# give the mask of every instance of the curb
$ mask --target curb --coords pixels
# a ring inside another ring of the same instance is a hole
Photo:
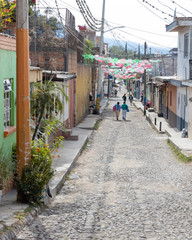
[[[22,220],[19,220],[15,223],[10,226],[5,226],[7,225],[1,224],[3,225],[5,229],[10,229],[8,230],[0,236],[0,240],[11,240],[16,239],[16,237],[19,233],[25,226],[30,224],[34,219],[41,211],[41,207],[35,207],[34,209],[27,213],[25,217],[24,216]]]
[[[45,208],[47,203],[48,204],[53,200],[47,198],[45,201],[45,204],[40,207],[36,207],[32,210],[27,213],[25,217],[24,216],[22,220],[18,220],[16,223],[9,225],[11,226],[5,226],[7,225],[2,223],[4,229],[9,229],[3,233],[1,236],[0,234],[0,240],[12,240],[16,239],[17,235],[23,230],[23,228],[33,222],[33,221],[41,212],[44,206]],[[77,154],[73,161],[60,181],[54,189],[53,188],[51,192],[53,195],[53,199],[61,189],[65,180],[67,176],[71,171],[72,170],[75,163],[83,151],[84,147],[87,143],[87,142],[93,133],[94,129],[89,136],[87,136],[85,140]]]
[[[8,225],[1,223],[4,229],[0,230],[0,240],[12,240],[16,239],[17,235],[22,231],[24,227],[31,224],[35,218],[36,217],[40,214],[43,208],[53,200],[47,198],[46,197],[44,205],[41,206],[43,207],[35,207],[24,216],[23,219],[19,220],[12,224]],[[92,135],[94,131],[94,127],[92,130],[91,128],[91,133],[85,138],[84,143],[83,143],[75,157],[59,182],[55,187],[56,188],[51,189],[51,194],[53,195],[53,199],[61,189],[65,180],[67,176],[71,171],[73,169],[74,165],[79,157],[83,151],[88,141]],[[97,120],[101,117],[104,110],[108,103],[108,101],[106,101],[106,105],[105,106],[100,113],[94,125],[96,124]],[[24,211],[20,212],[23,213]]]

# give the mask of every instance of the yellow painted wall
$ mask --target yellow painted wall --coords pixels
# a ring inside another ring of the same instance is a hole
[[[34,82],[41,81],[42,83],[42,70],[38,68],[30,68],[30,76],[29,74],[30,78],[30,82]]]
[[[92,90],[92,66],[90,65],[78,64],[77,69],[76,88],[76,107],[75,114],[76,112],[75,120],[75,124],[77,124],[88,114],[89,108],[89,103],[90,105],[89,98],[89,94]]]

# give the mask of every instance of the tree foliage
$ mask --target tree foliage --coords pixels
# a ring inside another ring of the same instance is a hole
[[[85,40],[84,44],[85,42],[84,49],[84,54],[93,54],[94,43],[91,41],[87,39],[85,39]]]
[[[34,140],[40,128],[42,119],[47,119],[49,118],[51,120],[53,113],[57,115],[58,113],[62,113],[63,108],[63,104],[62,103],[59,95],[63,96],[68,102],[68,97],[62,88],[57,84],[49,80],[50,81],[45,81],[43,84],[39,83],[35,83],[33,84],[34,88],[34,92],[31,95],[31,113],[32,117],[36,124],[36,125],[32,139],[33,140]]]
[[[16,1],[6,0],[0,0],[0,31],[4,31],[9,28],[9,24],[14,21],[15,21],[16,13]]]
[[[116,45],[113,46],[109,48],[110,56],[113,58],[119,58],[119,59],[123,58],[127,59],[130,58],[134,58],[135,52],[133,50],[127,49],[127,45],[126,44],[125,48],[122,46],[114,46]]]

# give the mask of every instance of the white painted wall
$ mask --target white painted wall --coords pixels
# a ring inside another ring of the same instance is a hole
[[[67,102],[65,98],[61,93],[57,92],[58,95],[60,99],[63,104],[63,112],[60,114],[59,119],[63,124],[69,117],[69,101]],[[62,82],[55,82],[60,85],[60,86],[65,92],[68,97],[69,97],[69,88],[66,86],[69,86],[69,81],[66,81]]]
[[[191,27],[183,27],[178,33],[178,56],[177,73],[177,78],[180,79],[185,80],[189,79],[189,68],[190,50],[190,41],[191,31]],[[187,33],[189,33],[188,51],[188,57],[184,57],[184,35]]]
[[[192,102],[190,101],[188,101],[188,120],[189,118],[188,127],[188,136],[191,140],[192,138],[192,120],[191,122],[192,116]],[[188,90],[188,99],[190,99],[191,97],[191,100],[192,100],[192,91],[192,87],[189,87]]]
[[[188,114],[189,116],[188,111],[188,104],[185,103],[189,101],[186,99],[190,97],[188,97],[189,93],[188,95],[189,88],[183,87],[178,87],[177,90],[177,116],[182,118],[184,119],[185,117],[185,121],[188,122]]]

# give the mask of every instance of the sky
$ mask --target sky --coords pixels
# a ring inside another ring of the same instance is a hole
[[[148,45],[165,48],[165,49],[170,48],[177,47],[177,33],[166,32],[166,25],[169,25],[173,20],[174,13],[176,10],[176,17],[188,17],[192,16],[192,0],[146,0],[124,0],[105,0],[105,18],[104,37],[113,39],[114,45],[118,40],[131,41],[142,45],[146,41]],[[81,25],[88,26],[79,10],[76,0],[37,0],[37,5],[42,6],[56,7],[56,1],[58,5],[60,13],[64,18],[65,12],[64,8],[68,8],[75,17],[76,21],[76,26]],[[95,19],[101,20],[102,12],[103,0],[78,0],[81,2],[85,1]],[[96,35],[100,35],[99,31]]]

